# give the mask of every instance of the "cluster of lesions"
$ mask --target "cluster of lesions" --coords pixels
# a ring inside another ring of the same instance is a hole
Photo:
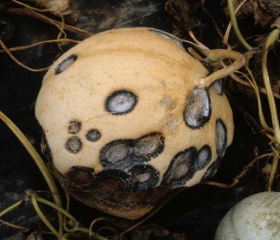
[[[124,139],[112,141],[104,146],[101,150],[99,159],[103,169],[102,175],[107,174],[119,176],[122,183],[122,189],[129,191],[139,191],[149,189],[155,187],[159,180],[159,172],[149,163],[151,159],[155,158],[163,152],[165,139],[161,133],[156,132],[144,135],[137,139]]]
[[[216,173],[222,158],[225,153],[227,146],[227,130],[225,125],[221,119],[216,119],[215,138],[215,142],[217,159],[211,163],[212,158],[213,154],[211,147],[209,145],[205,145],[198,149],[196,147],[192,147],[188,148],[183,151],[176,154],[173,158],[170,164],[168,169],[165,173],[161,185],[168,188],[172,189],[186,186],[187,182],[193,178],[195,174],[199,171],[205,171],[201,181],[203,181],[213,177]]]
[[[82,124],[80,121],[76,120],[71,120],[69,123],[68,128],[68,132],[70,135],[65,144],[65,148],[69,153],[73,154],[77,154],[82,150],[83,146],[83,142],[81,137],[80,136],[80,132],[82,128]],[[83,136],[84,139],[90,142],[96,142],[100,139],[101,135],[101,134],[98,130],[94,129],[91,129],[86,132],[85,136]]]
[[[162,134],[154,132],[143,136],[137,139],[125,139],[115,140],[107,144],[101,149],[99,158],[103,169],[97,174],[93,168],[80,166],[73,166],[66,174],[67,184],[71,187],[78,190],[81,189],[85,190],[93,187],[95,183],[102,181],[114,181],[118,183],[119,189],[117,190],[126,191],[142,191],[153,188],[158,184],[159,178],[159,171],[149,164],[152,158],[156,157],[164,151],[164,138]]]
[[[220,96],[224,95],[222,83],[221,78],[208,87],[202,88],[195,88],[188,96],[185,109],[183,115],[184,120],[187,126],[194,131],[198,131],[204,127],[210,120],[212,116],[212,111],[211,100],[209,92],[209,88],[214,88],[216,94]],[[222,158],[226,150],[227,146],[227,129],[225,124],[222,119],[218,118],[215,125],[215,144],[217,159],[209,165],[208,167],[206,163],[207,169],[202,179],[203,180],[209,179],[215,175],[220,164]],[[176,171],[181,173],[180,178],[175,174],[173,178],[183,179],[179,185],[177,180],[175,181],[178,186],[183,185],[187,179],[189,179],[193,176],[195,171],[193,170],[192,166],[196,166],[191,164],[190,165],[191,160],[185,161],[189,163],[188,173],[182,174],[184,171],[181,169],[185,169],[185,173],[187,168],[188,167],[178,167]],[[188,152],[187,156],[193,155],[189,153],[195,151],[191,148],[185,151]],[[171,174],[165,176],[165,178],[170,179]],[[195,156],[195,162],[199,161]],[[188,157],[187,159],[193,159],[192,157]],[[211,153],[211,149],[209,146],[209,150]]]

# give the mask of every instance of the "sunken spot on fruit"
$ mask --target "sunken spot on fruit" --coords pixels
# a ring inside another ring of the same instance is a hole
[[[217,155],[222,158],[225,153],[227,146],[227,131],[226,127],[224,123],[221,119],[218,119],[216,122],[216,147]]]
[[[75,120],[71,120],[73,121],[70,121],[68,128],[68,133],[73,134],[77,134],[81,129],[81,125],[82,125],[80,121]]]
[[[204,89],[196,88],[188,97],[186,107],[184,111],[184,119],[187,125],[188,126],[193,129],[197,129],[203,127],[205,123],[207,123],[209,120],[211,116],[211,107],[209,95],[206,89]]]
[[[57,65],[54,71],[54,74],[57,75],[63,72],[73,64],[77,59],[77,55],[73,54],[72,54],[66,58],[61,62]]]
[[[85,136],[86,140],[90,141],[91,142],[95,142],[99,140],[101,136],[100,132],[94,129],[92,129],[88,131]]]
[[[106,110],[110,113],[116,115],[123,115],[128,113],[132,111],[136,105],[137,103],[137,98],[132,92],[124,90],[119,90],[117,91],[116,91],[107,98],[106,103]]]
[[[150,165],[146,164],[139,164],[130,169],[128,173],[131,177],[129,180],[129,189],[127,190],[136,191],[140,191],[150,189],[154,187],[155,187],[158,182],[159,178],[159,174],[157,170]]]
[[[153,158],[159,155],[163,151],[164,147],[164,137],[159,133],[152,133],[142,137],[137,140],[136,141],[134,147],[134,152],[137,156],[141,156],[147,158],[153,157]]]
[[[104,167],[109,166],[118,162],[122,161],[129,155],[132,150],[131,145],[131,140],[118,140],[111,142],[101,149],[100,156],[100,160],[102,164]]]
[[[214,177],[220,165],[221,160],[222,159],[218,157],[218,159],[211,164],[208,168],[204,175],[203,176],[202,181],[204,181],[210,179]]]
[[[205,168],[210,162],[212,157],[212,153],[211,149],[209,145],[204,145],[198,152],[198,156],[194,164],[195,166],[196,171],[199,171]]]
[[[194,171],[193,167],[194,163],[197,158],[197,150],[193,147],[190,148],[185,150],[175,155],[170,164],[168,169],[164,175],[162,184],[172,189],[185,186],[186,182],[193,177],[194,173]]]
[[[76,136],[72,136],[74,137],[70,137],[67,141],[65,145],[65,149],[70,153],[72,154],[76,154],[80,152],[82,149],[83,145],[81,139]]]

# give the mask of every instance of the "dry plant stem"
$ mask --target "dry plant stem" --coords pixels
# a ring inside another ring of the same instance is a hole
[[[251,50],[252,48],[246,41],[243,37],[239,29],[235,15],[235,13],[233,5],[232,0],[227,0],[229,12],[232,25],[236,35],[240,42],[247,50]]]
[[[11,211],[14,210],[14,209],[19,207],[22,203],[22,201],[19,201],[17,202],[5,209],[1,212],[0,213],[0,217],[1,217]],[[19,226],[17,226],[13,224],[7,222],[0,219],[0,221],[1,223],[6,225],[10,227],[17,228],[15,229],[20,229],[26,231],[29,229]]]
[[[65,210],[53,203],[47,200],[36,196],[35,194],[31,192],[30,194],[32,199],[33,196],[37,202],[40,202],[49,206],[60,212],[66,217],[73,222],[70,222],[74,225],[72,229],[68,229],[68,232],[79,232],[88,233],[95,236],[97,239],[102,240],[107,240],[107,239],[93,232],[91,232],[91,229],[81,228],[79,226],[79,222],[67,211],[69,210]]]
[[[64,34],[64,37],[66,37],[66,34],[63,29],[64,29],[64,25],[65,23],[63,15],[58,11],[54,9],[45,9],[43,10],[32,7],[21,2],[15,1],[17,0],[13,0],[11,1],[19,5],[26,7],[28,9],[29,9],[35,13],[36,11],[44,13],[45,12],[52,12],[58,14],[60,16],[61,20],[60,26],[52,21],[53,22],[53,26],[54,24],[60,31],[57,37],[57,39],[60,39],[62,34]],[[47,18],[46,16],[45,18]]]
[[[227,76],[241,68],[245,63],[245,58],[241,53],[233,51],[220,49],[216,49],[214,50],[210,50],[208,54],[207,55],[207,60],[211,62],[220,62],[220,65],[222,65],[221,61],[225,58],[229,58],[234,60],[234,62],[230,65],[223,68],[211,74],[204,79],[201,79],[201,80],[197,82],[198,87],[202,88],[210,85],[215,81],[219,79]]]
[[[30,193],[30,196],[29,194],[32,203],[36,212],[40,217],[45,224],[58,239],[64,239],[60,233],[56,231],[56,230],[50,223],[46,218],[42,212],[41,211],[39,207],[36,199],[36,195],[34,193]]]
[[[0,223],[1,223],[9,227],[16,228],[14,229],[19,229],[24,231],[28,231],[28,228],[23,227],[15,225],[0,219]]]
[[[92,237],[96,237],[96,233],[95,235],[92,231],[94,224],[100,221],[106,220],[104,219],[106,218],[100,218],[102,217],[98,218],[97,218],[92,221],[89,228],[89,236],[90,240]]]
[[[12,59],[19,65],[24,68],[30,71],[35,72],[40,72],[48,70],[49,67],[38,69],[36,69],[30,68],[21,63],[20,61],[16,59],[5,45],[1,39],[0,40],[0,45],[4,50],[10,57]]]
[[[63,38],[65,39],[59,39],[47,40],[35,43],[29,45],[21,46],[16,47],[8,48],[10,52],[24,50],[35,47],[39,45],[50,43],[63,43],[61,44],[70,43],[74,43],[79,44],[77,43],[82,42],[78,40]],[[0,53],[4,53],[7,51],[3,50],[0,50]]]
[[[0,217],[1,217],[14,209],[18,207],[22,204],[22,201],[19,201],[14,204],[5,209],[1,212],[0,213]]]
[[[203,184],[210,185],[223,188],[231,188],[238,184],[241,178],[246,175],[248,171],[252,168],[257,161],[263,158],[270,157],[274,155],[271,153],[267,153],[269,154],[264,154],[255,159],[248,164],[248,165],[244,167],[242,171],[238,176],[234,178],[233,182],[230,184],[225,184],[211,181],[207,181],[200,184]]]
[[[25,136],[20,130],[5,114],[0,111],[0,119],[7,125],[20,141],[31,156],[41,172],[45,180],[49,187],[52,194],[54,200],[57,205],[61,207],[62,206],[61,199],[54,181],[44,162],[33,146],[28,140]],[[59,233],[62,234],[63,230],[62,220],[62,216],[59,212],[58,214],[59,224]]]
[[[277,151],[274,154],[270,176],[269,178],[268,191],[271,191],[273,180],[277,169],[279,158],[278,156],[280,151],[279,149],[280,141],[280,133],[278,117],[277,113],[276,106],[272,91],[268,72],[267,67],[267,56],[269,49],[278,39],[280,33],[280,29],[277,28],[270,33],[268,37],[265,45],[263,50],[262,61],[262,69],[264,84],[267,92],[267,96],[271,113],[272,122],[273,126],[274,138],[274,143],[275,141]]]
[[[269,132],[273,132],[273,129],[268,126],[264,117],[263,110],[260,97],[259,91],[259,87],[258,87],[255,79],[252,72],[251,71],[248,65],[248,62],[246,62],[245,67],[251,78],[251,81],[244,73],[240,73],[246,78],[253,88],[255,92],[257,98],[258,110],[259,118],[262,126],[265,130]]]
[[[41,14],[38,13],[30,10],[26,8],[25,9],[19,8],[7,8],[3,10],[8,13],[20,15],[27,16],[34,19],[39,20],[46,23],[53,25],[55,22],[56,26],[59,26],[60,22],[55,20],[50,19]],[[89,37],[93,35],[93,33],[77,28],[67,24],[65,24],[64,27],[65,30],[75,33],[81,34],[85,36],[85,37]]]

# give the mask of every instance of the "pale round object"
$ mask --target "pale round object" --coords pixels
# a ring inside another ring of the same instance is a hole
[[[280,240],[280,192],[263,192],[251,196],[246,198],[240,202],[229,211],[222,220],[218,226],[214,240]]]
[[[68,193],[84,203],[111,214],[132,219],[138,218],[151,210],[161,198],[176,188],[188,187],[210,178],[216,173],[220,161],[233,138],[233,123],[232,112],[226,96],[222,90],[222,82],[218,81],[206,88],[197,88],[195,83],[207,76],[208,72],[204,66],[186,52],[181,41],[170,34],[150,28],[127,28],[107,31],[90,37],[63,54],[51,67],[45,76],[36,104],[36,116],[44,132],[42,150],[53,166],[63,187]]]

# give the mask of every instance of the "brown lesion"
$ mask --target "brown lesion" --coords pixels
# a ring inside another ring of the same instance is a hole
[[[70,121],[68,128],[68,133],[73,134],[77,134],[81,129],[81,125],[82,125],[80,121],[76,120],[71,120],[73,121]]]
[[[49,166],[59,180],[66,192],[70,195],[86,205],[93,207],[106,213],[117,216],[130,219],[136,219],[141,217],[153,209],[158,204],[159,200],[171,193],[171,191],[164,188],[159,187],[146,190],[133,192],[124,190],[122,185],[123,183],[118,178],[106,177],[107,176],[98,177],[98,174],[94,174],[94,170],[91,168],[77,166],[70,169],[66,174],[60,174],[51,162]]]

